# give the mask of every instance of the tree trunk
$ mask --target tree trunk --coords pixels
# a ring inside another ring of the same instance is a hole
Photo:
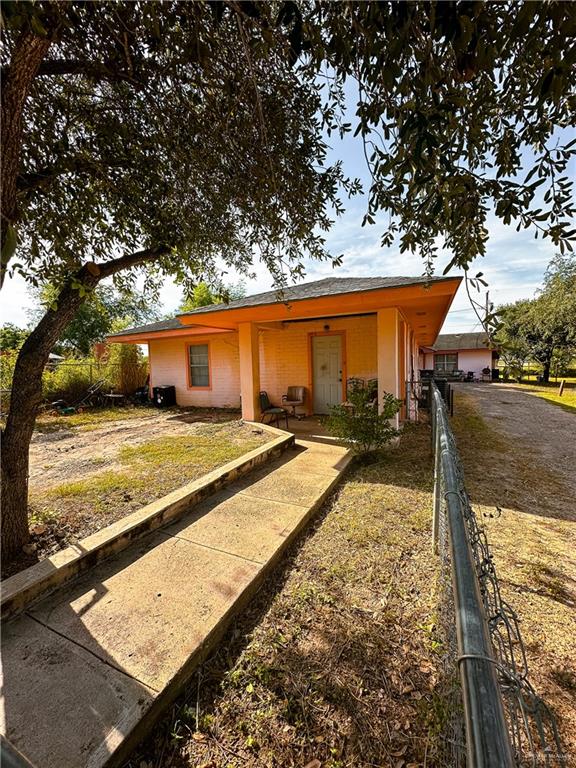
[[[56,301],[56,309],[49,309],[22,346],[14,370],[8,418],[2,434],[1,473],[1,532],[2,536],[1,551],[2,557],[9,561],[17,555],[29,539],[27,512],[29,453],[29,447],[39,406],[42,400],[42,374],[52,348],[85,299],[87,293],[75,289],[72,285],[82,285],[88,292],[94,289],[101,280],[123,270],[154,261],[171,252],[171,246],[161,245],[125,255],[99,265],[89,261],[65,283]]]
[[[551,357],[548,357],[543,363],[543,372],[542,379],[544,383],[549,383],[550,376],[551,362]]]
[[[17,181],[21,168],[21,157],[24,107],[33,81],[40,65],[49,49],[51,42],[48,37],[39,37],[29,30],[25,30],[20,36],[16,44],[6,80],[2,85],[1,114],[1,141],[2,163],[0,204],[1,212],[0,237],[1,248],[0,271],[0,288],[4,281],[12,249],[6,244],[9,228],[16,220],[18,215],[17,194]]]
[[[18,555],[29,539],[27,507],[28,491],[29,447],[39,406],[42,400],[42,374],[52,348],[67,325],[71,321],[85,297],[69,283],[62,288],[57,301],[57,308],[48,310],[38,325],[28,337],[21,349],[15,366],[8,418],[2,436],[1,469],[1,506],[2,510],[1,531],[2,542],[1,549],[2,558],[9,561]],[[85,266],[75,277],[90,289],[100,280],[100,274],[92,274]]]

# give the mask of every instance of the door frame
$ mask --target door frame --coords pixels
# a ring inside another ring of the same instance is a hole
[[[314,398],[313,341],[314,337],[319,336],[341,336],[342,374],[342,402],[345,402],[346,398],[347,365],[346,342],[346,330],[337,330],[335,331],[330,331],[308,332],[308,383],[310,396],[309,400],[308,415],[313,415],[314,411]]]

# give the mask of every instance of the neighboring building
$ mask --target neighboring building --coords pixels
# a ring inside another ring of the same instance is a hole
[[[61,362],[62,362],[66,359],[64,357],[55,353],[49,353],[48,360],[46,365],[47,369],[51,370],[55,370]]]
[[[370,278],[330,278],[285,289],[281,298],[273,291],[247,297],[230,303],[207,306],[165,321],[126,330],[108,337],[111,342],[148,344],[151,386],[175,385],[177,403],[182,406],[217,407],[241,407],[244,419],[260,419],[259,392],[265,390],[274,404],[279,404],[288,386],[305,386],[307,390],[306,413],[327,413],[330,407],[346,400],[346,383],[349,378],[378,379],[379,402],[386,391],[404,399],[407,380],[417,377],[420,347],[434,343],[462,278],[374,277]]]
[[[474,374],[474,378],[481,379],[485,369],[492,369],[496,367],[498,356],[497,350],[489,348],[489,342],[485,331],[476,333],[440,334],[434,344],[429,347],[424,347],[422,351],[422,368],[429,370],[433,369],[437,375],[447,374],[449,376],[458,370],[466,375],[470,372]]]

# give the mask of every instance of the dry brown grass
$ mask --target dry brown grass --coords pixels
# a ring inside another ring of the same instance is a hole
[[[445,714],[440,658],[441,645],[435,622],[438,561],[431,555],[430,532],[432,475],[428,428],[408,428],[399,446],[383,455],[380,463],[355,469],[321,514],[312,531],[296,546],[281,572],[277,573],[225,640],[216,656],[203,666],[191,684],[186,705],[181,705],[155,729],[148,744],[135,755],[130,766],[289,766],[335,768],[347,766],[445,766],[442,743]]]
[[[133,757],[130,768],[231,768],[264,766],[310,768],[365,768],[369,766],[445,768],[449,763],[445,748],[449,680],[442,678],[442,632],[437,625],[439,564],[430,549],[431,466],[428,429],[409,428],[396,449],[391,449],[379,464],[355,468],[286,561],[224,641],[216,655],[200,669],[185,696]],[[551,468],[542,465],[537,454],[485,423],[468,397],[459,395],[455,426],[472,497],[479,502],[478,516],[486,522],[504,593],[521,618],[534,685],[556,712],[567,754],[574,755],[575,714],[574,549],[573,523],[566,519],[570,491]]]
[[[29,519],[32,545],[35,551],[11,562],[2,562],[2,578],[6,578],[63,548],[107,526],[159,498],[265,443],[269,438],[269,434],[252,428],[238,420],[230,420],[219,423],[192,423],[184,425],[182,434],[162,434],[163,423],[150,419],[155,428],[149,428],[146,422],[137,421],[136,431],[129,432],[129,427],[134,424],[134,416],[124,420],[116,414],[117,432],[90,430],[88,442],[80,459],[80,438],[74,438],[74,431],[82,432],[91,422],[76,423],[67,443],[60,441],[46,443],[44,454],[49,460],[58,457],[59,463],[48,484],[44,473],[36,473],[30,484],[29,503]],[[104,457],[101,453],[105,447],[109,450]],[[150,438],[143,442],[142,436]]]
[[[557,716],[564,748],[576,764],[576,617],[576,502],[572,491],[544,460],[537,450],[537,442],[543,436],[535,435],[533,444],[507,435],[482,420],[472,397],[459,393],[453,424],[466,474],[467,487],[477,509],[477,514],[485,523],[504,597],[518,613],[526,646],[531,680],[536,689]]]

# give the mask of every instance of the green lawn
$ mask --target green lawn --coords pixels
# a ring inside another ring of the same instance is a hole
[[[562,376],[556,377],[551,377],[550,382],[551,385],[558,385],[559,387],[560,382],[564,379],[567,384],[569,383],[574,384],[576,383],[576,377]],[[537,382],[537,375],[528,375],[523,377],[523,381],[530,381]]]
[[[576,413],[576,388],[573,386],[564,389],[562,396],[558,395],[559,387],[555,387],[527,384],[519,384],[523,391],[543,399],[552,404],[558,406],[567,411],[572,413]]]

